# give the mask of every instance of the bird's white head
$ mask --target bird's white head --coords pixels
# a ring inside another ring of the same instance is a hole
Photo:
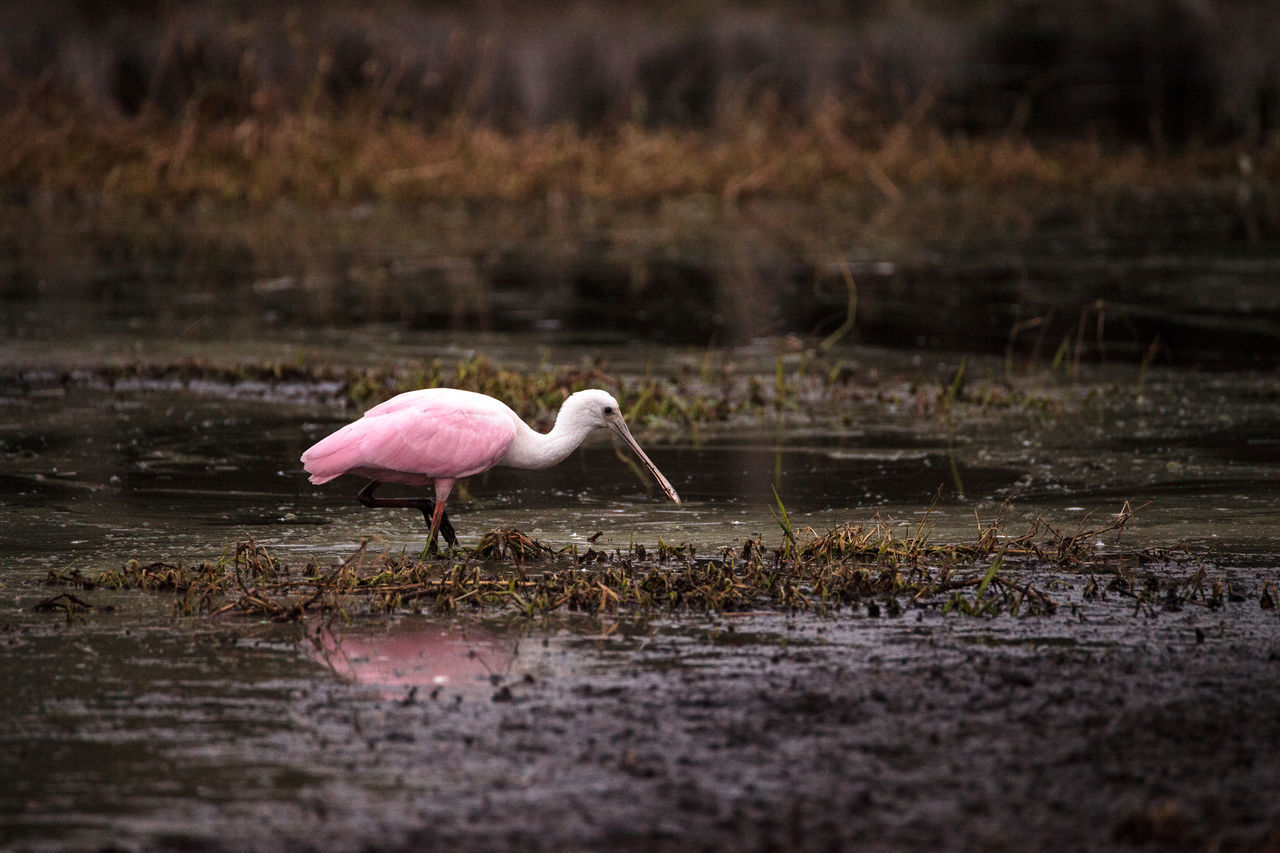
[[[566,399],[557,418],[557,426],[563,421],[569,421],[566,425],[575,430],[585,433],[603,428],[609,429],[623,439],[637,455],[669,498],[679,505],[681,501],[675,489],[644,452],[631,434],[622,415],[618,401],[610,394],[598,388],[576,392]]]
[[[595,389],[590,389],[574,393],[567,398],[561,408],[557,420],[570,420],[575,427],[591,430],[608,427],[612,422],[622,420],[620,407],[616,399],[606,391]]]

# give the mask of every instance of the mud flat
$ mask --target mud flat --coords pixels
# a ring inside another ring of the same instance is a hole
[[[143,849],[419,849],[461,845],[534,849],[843,848],[855,847],[1025,849],[1274,849],[1280,817],[1274,796],[1280,769],[1268,756],[1280,732],[1280,623],[1258,594],[1275,569],[1232,569],[1232,592],[1217,606],[1137,607],[1133,596],[1063,573],[1024,578],[1051,590],[1059,605],[1052,615],[970,618],[927,607],[857,607],[824,616],[781,611],[635,616],[564,614],[539,619],[413,616],[279,625],[252,619],[172,620],[158,614],[154,593],[81,591],[96,609],[69,631],[59,613],[34,613],[32,605],[57,590],[7,590],[2,655],[12,689],[4,693],[3,841],[17,849]]]

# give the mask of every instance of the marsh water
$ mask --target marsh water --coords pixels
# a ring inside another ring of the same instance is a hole
[[[1275,790],[1276,765],[1240,757],[1272,747],[1280,624],[1259,598],[1280,567],[1280,382],[1275,351],[1280,254],[1255,244],[1177,256],[1168,246],[1096,252],[1087,264],[1047,242],[1030,247],[1018,268],[902,264],[872,253],[853,259],[869,330],[842,338],[826,356],[882,390],[835,415],[778,407],[751,419],[686,428],[635,423],[636,435],[685,500],[673,506],[604,438],[593,439],[563,465],[545,472],[489,471],[456,491],[449,510],[464,543],[497,526],[517,527],[555,548],[691,542],[701,553],[779,536],[778,498],[798,529],[882,521],[944,541],[965,541],[996,518],[1012,534],[1039,516],[1066,530],[1085,529],[1129,506],[1143,506],[1133,522],[1097,547],[1179,546],[1189,556],[1172,573],[1205,567],[1238,592],[1225,609],[1142,615],[1119,599],[1080,612],[1085,576],[1046,575],[1063,604],[1057,616],[968,620],[924,608],[897,619],[866,614],[635,614],[624,617],[399,616],[337,624],[272,624],[246,618],[175,617],[170,596],[128,591],[77,591],[94,609],[74,621],[35,606],[63,590],[44,585],[51,569],[104,570],[132,559],[198,562],[251,537],[287,561],[341,561],[367,539],[375,549],[420,550],[426,527],[415,512],[362,509],[351,481],[311,487],[296,462],[302,449],[355,415],[324,382],[104,381],[95,366],[132,363],[354,365],[485,356],[502,365],[603,363],[614,375],[661,377],[698,369],[712,349],[752,376],[799,370],[804,350],[837,325],[846,299],[815,258],[766,246],[730,262],[717,255],[732,238],[664,249],[660,234],[628,255],[626,238],[516,243],[482,257],[448,240],[365,233],[373,213],[325,234],[279,240],[210,237],[211,225],[126,237],[87,225],[70,244],[36,228],[6,248],[0,434],[0,840],[13,848],[407,848],[462,843],[550,848],[602,846],[620,838],[673,849],[689,838],[759,847],[845,841],[852,826],[888,844],[930,843],[963,818],[965,844],[1050,842],[1075,821],[1069,801],[1094,785],[1098,749],[1115,765],[1088,804],[1111,832],[1083,846],[1124,842],[1129,824],[1173,803],[1176,831],[1249,842],[1280,830],[1274,803],[1249,791]],[[1219,794],[1195,788],[1196,763],[1176,764],[1164,787],[1126,782],[1121,736],[1162,721],[1172,733],[1134,762],[1185,749],[1180,720],[1196,739],[1228,716],[1255,722],[1255,735],[1217,741]],[[919,388],[948,387],[961,369],[968,380],[1031,386],[1045,405],[916,406]],[[1081,364],[1050,366],[1060,331],[1011,343],[1010,325],[1049,305],[1086,354]],[[1035,769],[1070,768],[1047,813],[1016,825],[1000,814],[1003,797],[1036,793]],[[999,751],[964,721],[1031,728]],[[1033,744],[1056,719],[1075,734],[1039,752]],[[761,274],[736,289],[727,283],[747,267]],[[1108,724],[1089,709],[1101,698],[1114,712]],[[991,782],[1017,765],[1022,783]]]

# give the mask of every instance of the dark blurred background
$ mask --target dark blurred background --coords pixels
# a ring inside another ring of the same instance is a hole
[[[407,329],[586,331],[684,344],[729,344],[766,335],[824,336],[841,324],[856,280],[858,321],[849,341],[1046,357],[1068,340],[1080,357],[1223,367],[1276,367],[1280,217],[1280,5],[1214,0],[773,2],[287,3],[57,0],[0,7],[0,141],[9,153],[0,173],[4,220],[0,248],[10,338],[65,334],[69,322],[187,330],[214,305],[233,306],[257,329],[395,324]]]
[[[0,12],[0,94],[12,109],[33,86],[128,116],[148,109],[174,118],[193,110],[217,118],[274,109],[297,110],[312,98],[374,100],[384,113],[431,125],[463,115],[505,130],[567,121],[587,130],[627,124],[705,128],[735,120],[763,105],[800,121],[813,116],[828,99],[854,100],[872,117],[891,122],[913,109],[946,130],[1099,138],[1158,146],[1236,142],[1259,145],[1280,121],[1280,6],[1221,0],[1087,0],[1083,2],[922,0],[899,2],[478,2],[289,3],[55,0],[7,5]]]

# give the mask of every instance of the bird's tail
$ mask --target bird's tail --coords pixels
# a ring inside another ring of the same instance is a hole
[[[310,476],[310,483],[318,485],[334,479],[346,472],[353,462],[354,449],[344,435],[341,429],[307,449],[300,457],[304,469]]]

